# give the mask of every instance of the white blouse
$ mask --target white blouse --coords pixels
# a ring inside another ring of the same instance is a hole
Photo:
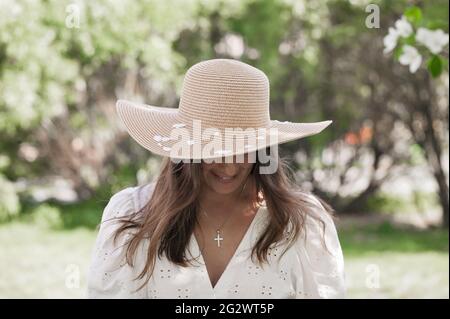
[[[146,185],[126,188],[113,195],[104,210],[99,231],[94,248],[88,274],[88,298],[165,298],[169,299],[184,298],[204,299],[213,298],[291,298],[345,298],[345,285],[344,260],[335,225],[318,200],[310,195],[311,200],[318,205],[316,213],[326,222],[325,241],[330,253],[323,246],[321,240],[321,225],[313,218],[306,218],[307,237],[300,235],[294,245],[290,247],[278,263],[278,259],[283,250],[285,244],[272,245],[269,251],[270,264],[264,263],[262,267],[252,262],[250,258],[251,248],[268,221],[267,206],[260,207],[238,247],[215,286],[212,287],[198,244],[193,233],[188,246],[188,252],[197,257],[198,265],[184,267],[173,264],[165,258],[157,258],[153,274],[146,286],[137,292],[132,292],[143,283],[146,277],[133,281],[142,270],[145,263],[147,241],[141,242],[135,258],[135,267],[130,267],[126,262],[124,244],[130,234],[119,236],[115,245],[111,236],[118,227],[118,223],[110,218],[127,215],[142,208],[150,198],[155,183],[151,183]]]

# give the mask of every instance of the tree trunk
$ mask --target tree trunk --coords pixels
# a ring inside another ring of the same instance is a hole
[[[428,75],[427,80],[429,94],[430,104],[424,103],[427,101],[423,101],[421,107],[424,113],[427,122],[425,128],[426,132],[425,145],[425,154],[431,168],[439,189],[438,194],[442,212],[442,226],[449,228],[449,189],[446,178],[441,159],[442,157],[442,143],[437,130],[435,129],[433,124],[436,119],[434,118],[433,105],[437,102],[433,93],[433,85]]]

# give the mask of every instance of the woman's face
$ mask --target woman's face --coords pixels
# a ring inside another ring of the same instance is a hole
[[[249,174],[255,162],[249,162],[249,158],[248,154],[243,155],[244,161],[241,163],[237,163],[236,156],[233,157],[233,163],[225,163],[225,161],[222,157],[222,163],[210,163],[202,162],[202,171],[204,180],[209,188],[215,192],[221,194],[229,194],[235,192],[239,192],[242,186]]]

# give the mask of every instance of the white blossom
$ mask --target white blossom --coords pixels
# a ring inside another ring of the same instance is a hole
[[[390,27],[389,29],[389,33],[385,36],[383,40],[384,44],[384,51],[383,51],[385,54],[390,52],[396,47],[399,35],[398,31],[394,28]]]
[[[409,36],[413,33],[413,29],[411,25],[407,20],[405,16],[402,16],[401,19],[400,19],[395,22],[395,26],[397,31],[400,36],[405,37],[405,38]]]
[[[416,41],[422,44],[429,49],[432,53],[436,54],[440,53],[445,46],[449,43],[449,34],[445,33],[444,31],[440,29],[436,30],[432,30],[424,28],[419,28],[416,35]]]
[[[422,56],[421,56],[416,48],[408,45],[403,46],[403,52],[399,58],[399,62],[403,65],[409,65],[409,69],[411,73],[415,73],[420,66],[422,62]]]
[[[395,22],[395,28],[391,27],[389,29],[388,34],[384,37],[383,42],[385,47],[383,52],[386,54],[392,51],[397,45],[399,37],[405,37],[405,38],[409,36],[413,33],[413,29],[411,25],[407,20],[405,16],[403,16]]]

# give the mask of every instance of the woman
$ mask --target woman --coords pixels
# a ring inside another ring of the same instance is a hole
[[[88,297],[93,298],[343,298],[345,294],[344,261],[332,214],[332,208],[321,200],[299,188],[286,162],[279,158],[277,146],[282,143],[319,133],[332,122],[296,123],[269,120],[269,81],[263,72],[245,63],[228,59],[214,59],[201,62],[191,67],[185,77],[179,109],[141,105],[121,100],[117,103],[117,110],[130,135],[146,149],[164,157],[161,171],[156,181],[139,187],[129,187],[113,195],[105,208],[91,263],[88,279]],[[231,135],[229,128],[241,128],[246,130],[235,130]]]

